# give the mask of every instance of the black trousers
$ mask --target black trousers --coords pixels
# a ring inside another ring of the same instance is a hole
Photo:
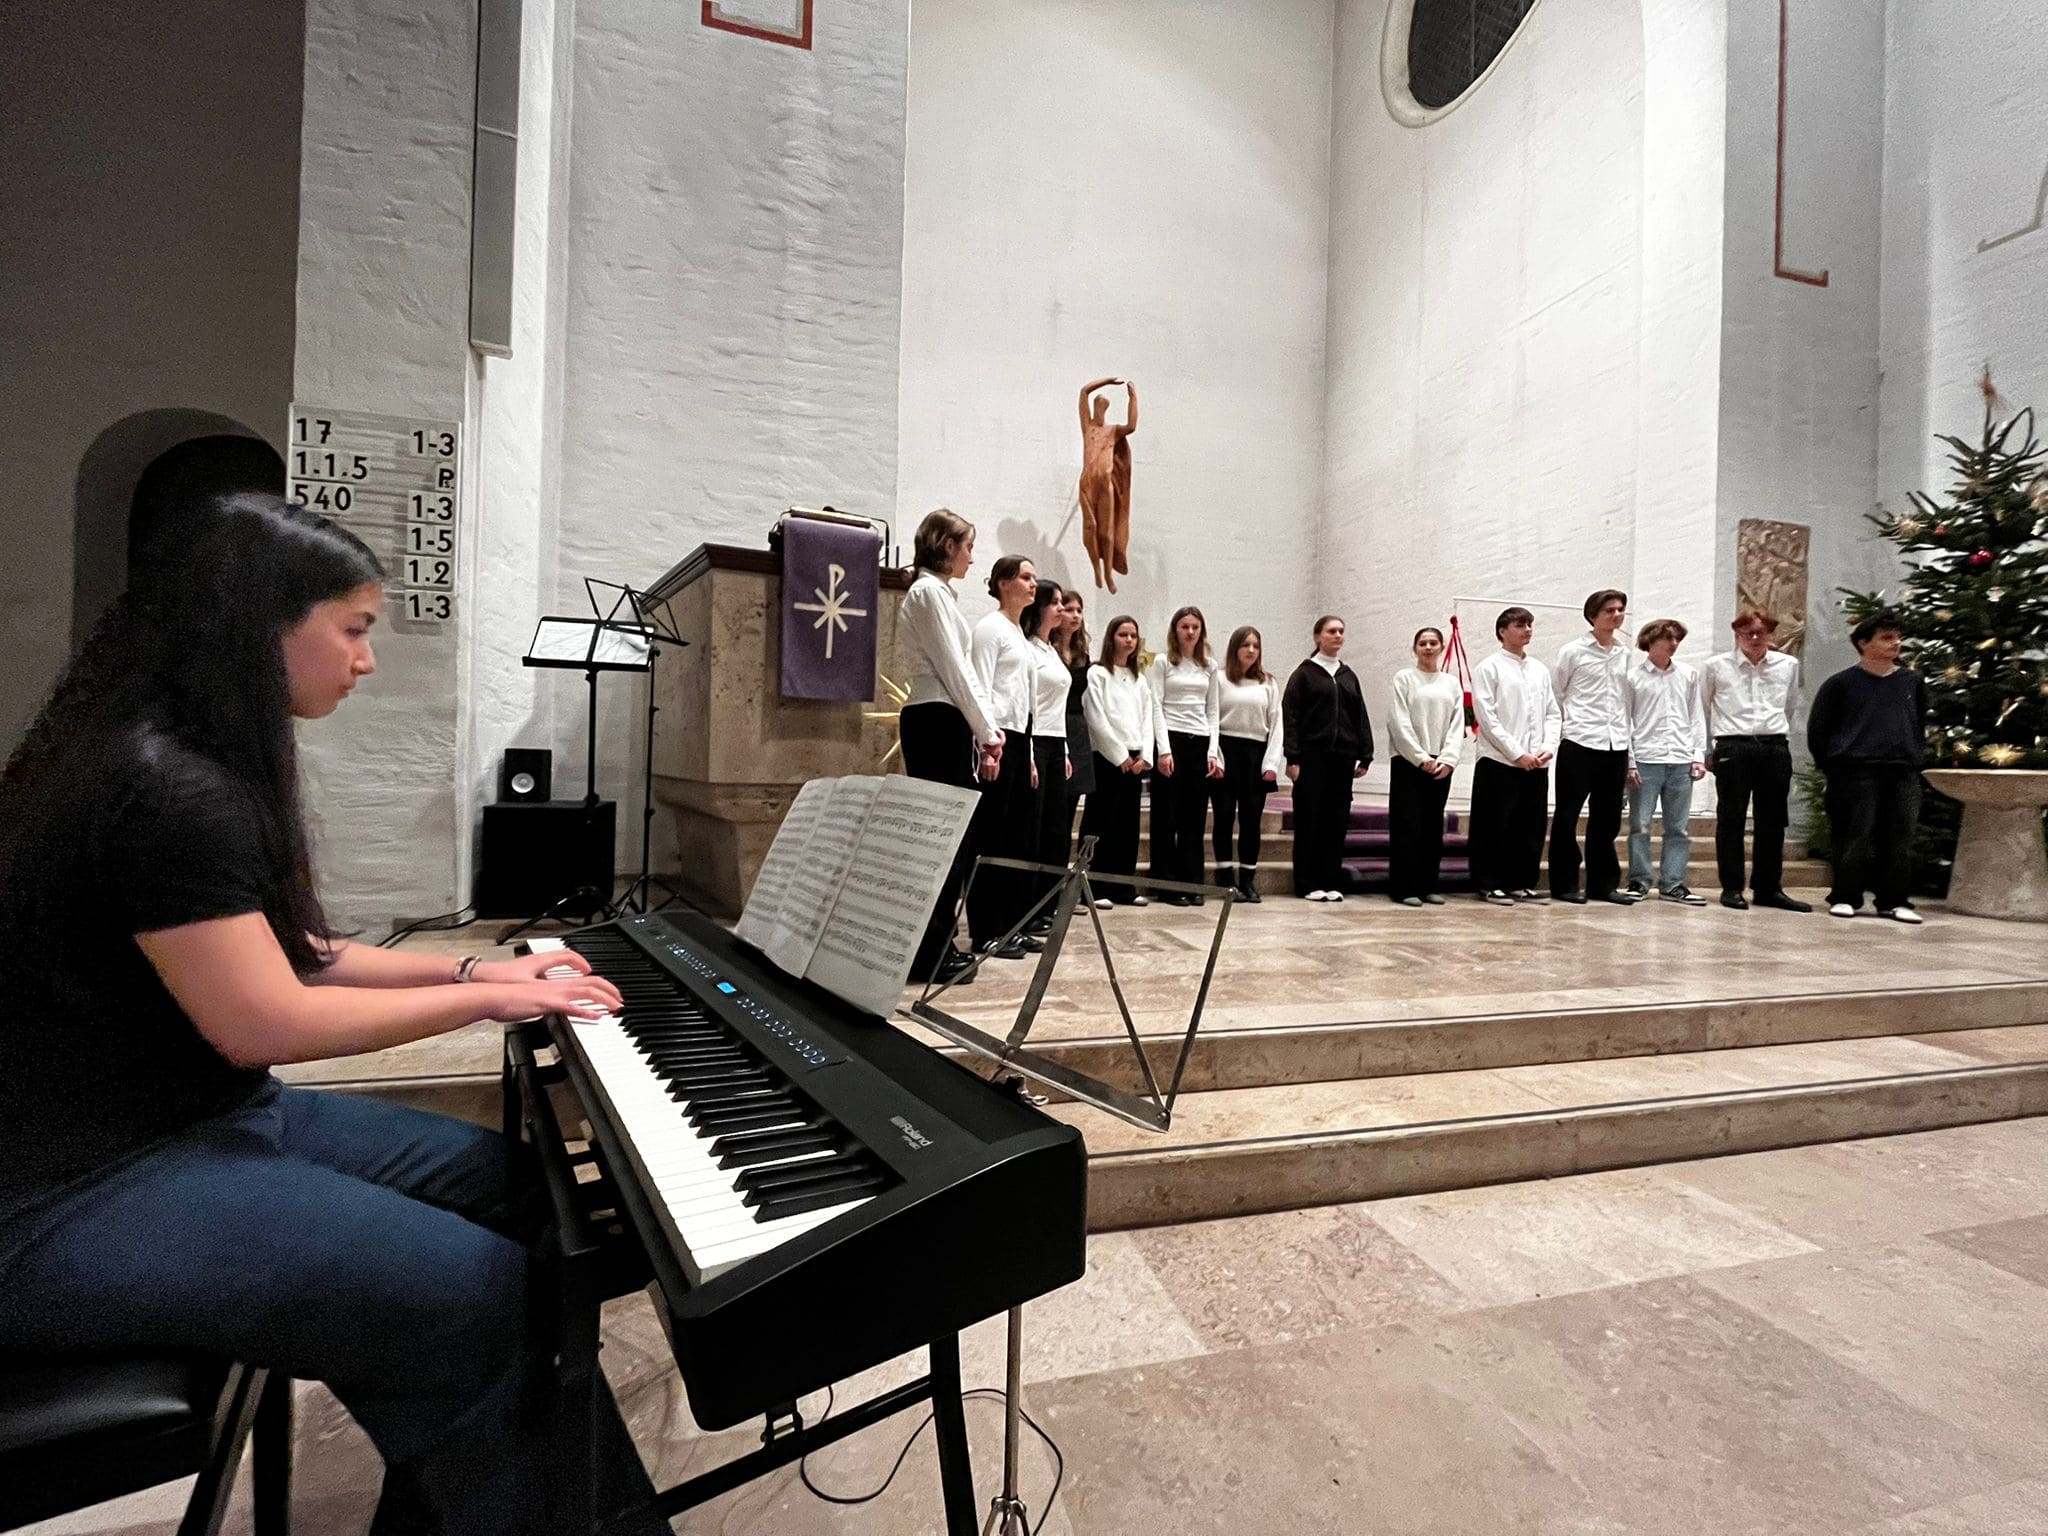
[[[1469,831],[1469,860],[1475,888],[1482,892],[1527,890],[1535,887],[1541,863],[1549,785],[1548,769],[1525,769],[1482,756],[1475,765]]]
[[[1064,737],[1032,737],[1034,759],[1039,775],[1039,819],[1032,857],[1042,863],[1064,865],[1070,857],[1074,805],[1067,792],[1066,766],[1068,746]],[[1035,902],[1058,884],[1058,876],[1039,876],[1028,879],[1031,902]]]
[[[1222,780],[1211,782],[1214,811],[1214,849],[1219,865],[1238,863],[1251,868],[1259,863],[1261,847],[1261,818],[1270,788],[1262,773],[1267,742],[1223,734],[1219,739],[1225,768]]]
[[[1397,899],[1435,894],[1440,889],[1445,810],[1451,782],[1448,776],[1439,779],[1397,754],[1390,764],[1390,894]]]
[[[1627,749],[1591,749],[1565,739],[1556,757],[1557,778],[1556,803],[1551,825],[1549,849],[1550,883],[1553,895],[1567,894],[1578,888],[1581,858],[1576,824],[1583,809],[1587,817],[1585,855],[1586,895],[1597,899],[1613,893],[1622,879],[1615,841],[1621,823],[1628,768]]]
[[[1108,874],[1135,874],[1143,780],[1138,774],[1124,772],[1119,764],[1099,754],[1095,754],[1093,787],[1085,797],[1080,835],[1098,839],[1091,869]],[[1101,886],[1099,893],[1120,904],[1129,904],[1136,893],[1133,887],[1118,884]]]
[[[1782,891],[1783,852],[1793,768],[1789,746],[1784,736],[1722,737],[1715,741],[1711,764],[1717,787],[1716,851],[1719,883],[1723,893],[1740,894],[1745,887],[1745,819],[1754,814],[1754,849],[1751,888],[1759,898]]]
[[[1031,784],[1032,748],[1029,733],[1007,729],[998,778],[981,782],[982,797],[968,835],[975,857],[1035,859],[1039,821],[1038,792]],[[1002,937],[1030,904],[1031,880],[1024,872],[997,868],[977,868],[968,891],[967,914],[971,941],[978,948]]]
[[[1295,894],[1300,897],[1317,890],[1342,890],[1344,879],[1342,864],[1345,840],[1348,832],[1357,758],[1319,751],[1301,757],[1293,791],[1294,815],[1292,873]]]
[[[906,773],[912,777],[970,788],[976,787],[977,750],[970,727],[960,711],[948,703],[926,703],[906,707],[900,714],[899,734]],[[961,888],[974,850],[974,828],[969,828],[929,921],[912,967],[912,980],[926,980],[953,941]]]
[[[1880,911],[1906,906],[1910,893],[1913,840],[1923,796],[1919,769],[1900,765],[1837,765],[1827,773],[1826,802],[1830,823],[1834,877],[1828,903],[1860,906],[1867,890]]]
[[[1206,736],[1169,731],[1169,743],[1174,762],[1174,773],[1165,779],[1154,773],[1153,786],[1155,801],[1164,792],[1170,829],[1170,842],[1163,865],[1157,848],[1158,822],[1154,819],[1154,870],[1164,878],[1199,884],[1203,879],[1204,829],[1213,781],[1207,778],[1209,750]]]

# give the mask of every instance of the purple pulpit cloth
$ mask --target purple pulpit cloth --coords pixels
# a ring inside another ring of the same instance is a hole
[[[879,537],[872,529],[793,516],[782,524],[781,694],[783,698],[856,702],[872,701],[876,676],[876,626],[880,605]]]

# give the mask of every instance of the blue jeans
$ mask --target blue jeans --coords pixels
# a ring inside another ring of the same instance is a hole
[[[1655,888],[1662,892],[1685,883],[1691,848],[1689,820],[1694,785],[1691,762],[1635,764],[1642,784],[1631,788],[1629,880],[1648,887],[1651,873],[1650,832],[1652,817],[1661,805],[1663,839],[1660,877]]]
[[[511,1236],[501,1138],[463,1123],[350,1095],[289,1088],[272,1080],[240,1107],[10,1215],[0,1212],[0,1353],[205,1352],[325,1382],[369,1436],[390,1470],[374,1531],[426,1528],[469,1536],[544,1530],[545,1489],[560,1455],[530,1401],[549,1354],[528,1332],[528,1250]],[[615,1507],[651,1496],[651,1488],[610,1406],[603,1480]]]

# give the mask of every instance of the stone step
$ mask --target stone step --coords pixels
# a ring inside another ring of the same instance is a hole
[[[1166,1134],[1144,1132],[1084,1105],[1054,1105],[1051,1112],[1082,1130],[1090,1151],[1089,1226],[1095,1232],[1200,1220],[2048,1114],[2048,1024],[1946,1032],[1928,1041],[1898,1036],[1184,1093]]]
[[[1181,1081],[1186,1093],[1704,1052],[1720,1050],[2048,1024],[2048,981],[1721,999],[1413,1019],[1374,1018],[1269,1027],[1204,1029],[1198,1036]],[[1142,1091],[1142,1080],[1126,1038],[1120,1034],[1044,1040],[1033,1048],[1058,1065],[1133,1092]],[[1147,1053],[1158,1081],[1169,1080],[1178,1050],[1179,1036],[1147,1035]],[[963,1054],[934,1035],[925,1038],[950,1054]]]

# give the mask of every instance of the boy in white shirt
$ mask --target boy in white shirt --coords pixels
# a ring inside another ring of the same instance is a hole
[[[1562,647],[1553,674],[1563,723],[1557,758],[1556,802],[1549,844],[1550,885],[1554,899],[1580,904],[1594,899],[1629,906],[1639,899],[1623,890],[1615,840],[1619,831],[1627,777],[1630,724],[1624,682],[1630,655],[1617,636],[1626,614],[1627,594],[1611,588],[1591,593],[1583,608],[1591,630]],[[1577,825],[1582,808],[1586,813],[1585,890],[1579,888],[1581,856]]]
[[[1657,890],[1660,899],[1695,907],[1706,904],[1685,883],[1690,855],[1689,817],[1694,783],[1705,777],[1707,740],[1697,672],[1673,658],[1688,631],[1680,621],[1665,618],[1642,627],[1636,646],[1647,655],[1647,663],[1626,674],[1625,682],[1631,714],[1629,782],[1631,789],[1629,892],[1639,899],[1647,895],[1651,876],[1650,827],[1661,804],[1663,843]]]
[[[1549,669],[1525,653],[1533,635],[1533,614],[1524,607],[1509,607],[1498,616],[1495,630],[1502,649],[1478,665],[1473,676],[1473,705],[1478,738],[1472,797],[1469,859],[1475,886],[1483,900],[1498,905],[1542,901],[1534,886],[1541,860],[1550,766],[1559,746],[1561,718]]]

